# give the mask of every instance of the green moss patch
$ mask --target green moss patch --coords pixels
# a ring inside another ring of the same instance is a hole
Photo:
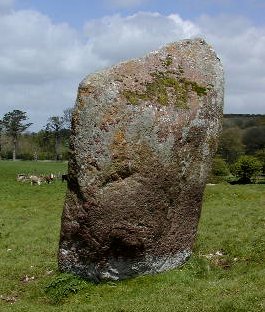
[[[171,65],[173,62],[172,56],[170,55],[169,54],[163,62],[163,65],[167,67]]]
[[[180,71],[176,74],[181,77],[176,78],[171,73],[157,72],[152,74],[154,80],[145,84],[145,92],[126,90],[123,92],[123,96],[127,99],[129,103],[133,105],[137,105],[143,101],[147,101],[158,102],[160,105],[165,106],[169,105],[169,103],[173,101],[175,106],[178,108],[187,109],[189,108],[188,101],[188,93],[191,91],[195,92],[198,96],[202,96],[207,95],[207,89],[204,87],[197,84],[196,82],[187,80],[187,79],[181,76]]]

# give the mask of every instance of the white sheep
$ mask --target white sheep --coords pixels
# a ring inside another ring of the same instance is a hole
[[[41,178],[37,176],[30,176],[29,178],[31,182],[31,185],[35,185],[36,184],[40,185],[41,183]]]

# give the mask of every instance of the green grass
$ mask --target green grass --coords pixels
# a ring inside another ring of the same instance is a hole
[[[190,260],[181,268],[153,276],[144,276],[120,282],[112,282],[95,285],[68,274],[60,274],[57,270],[57,253],[61,213],[65,194],[66,184],[57,181],[49,185],[33,186],[16,182],[16,173],[34,173],[64,172],[67,164],[0,161],[0,311],[26,311],[100,311],[131,312],[208,311],[228,312],[233,311],[265,311],[265,185],[222,185],[208,186],[205,193],[203,209],[194,253]],[[224,256],[212,255],[217,252],[221,252]]]

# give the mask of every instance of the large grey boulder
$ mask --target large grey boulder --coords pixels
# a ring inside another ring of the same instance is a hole
[[[101,72],[87,76],[80,84],[72,123],[71,150],[68,189],[63,213],[59,251],[59,267],[61,271],[72,272],[90,280],[121,279],[136,275],[160,272],[181,265],[191,254],[200,215],[203,193],[212,158],[217,148],[217,141],[222,119],[224,82],[222,65],[212,48],[202,39],[182,41],[170,44],[141,58],[121,63]]]

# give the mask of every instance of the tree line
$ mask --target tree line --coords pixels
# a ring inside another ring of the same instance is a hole
[[[64,110],[61,116],[51,116],[47,121],[46,125],[39,132],[29,132],[28,128],[33,124],[28,122],[27,113],[19,110],[14,110],[5,114],[0,120],[0,158],[5,159],[44,160],[67,160],[69,152],[69,141],[71,124],[71,120],[73,109],[69,108]],[[230,115],[224,115],[222,134],[219,141],[219,145],[216,157],[213,163],[213,173],[218,176],[227,175],[230,173],[243,177],[246,181],[256,173],[261,172],[265,173],[265,115],[228,114]],[[245,172],[250,172],[247,177]],[[246,168],[242,172],[242,167]]]
[[[68,160],[68,150],[70,131],[71,118],[73,109],[69,108],[64,110],[62,116],[53,116],[49,117],[45,126],[39,132],[29,132],[28,128],[33,124],[28,122],[28,117],[26,112],[19,110],[14,110],[6,113],[0,120],[0,159],[6,159],[39,160]]]
[[[216,158],[214,159],[213,166],[213,174],[217,176],[225,176],[232,174],[240,178],[239,182],[246,183],[250,183],[252,178],[259,175],[265,174],[265,115],[235,114],[224,115],[223,126],[223,130],[220,139]]]

